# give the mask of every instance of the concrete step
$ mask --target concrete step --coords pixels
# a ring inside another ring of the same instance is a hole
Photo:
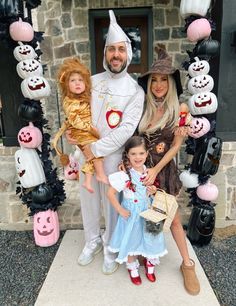
[[[161,259],[161,264],[156,270],[157,282],[151,283],[147,280],[144,274],[143,267],[139,268],[143,282],[141,286],[136,286],[131,283],[125,266],[121,265],[117,271],[113,274],[108,276],[102,274],[101,270],[103,258],[102,253],[98,254],[93,262],[86,267],[82,267],[77,264],[77,258],[84,245],[83,231],[79,230],[68,230],[65,234],[59,249],[51,266],[45,281],[38,296],[35,306],[132,306],[130,305],[139,306],[177,306],[201,306],[205,305],[210,306],[218,306],[220,305],[196,256],[189,242],[188,243],[191,258],[195,259],[196,265],[196,269],[201,285],[201,290],[200,295],[194,296],[189,295],[184,289],[182,276],[179,269],[181,262],[181,258],[179,254],[175,243],[170,233],[165,235],[167,246],[169,253]]]

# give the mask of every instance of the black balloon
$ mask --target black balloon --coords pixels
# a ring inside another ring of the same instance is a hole
[[[39,102],[32,100],[25,100],[24,102],[19,105],[18,112],[19,117],[24,120],[33,122],[39,120],[42,114],[42,110],[40,105]]]
[[[215,211],[213,207],[209,204],[210,205],[202,205],[194,206],[190,217],[187,229],[187,236],[192,244],[200,245],[201,246],[209,244],[213,236],[213,235],[215,228]]]

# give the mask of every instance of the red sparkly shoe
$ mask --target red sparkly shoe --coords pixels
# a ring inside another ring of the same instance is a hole
[[[144,258],[144,262],[145,272],[147,278],[150,282],[154,282],[156,281],[156,277],[154,273],[154,269],[155,265],[152,264],[148,261],[146,260],[148,259]]]
[[[136,285],[141,285],[142,281],[140,277],[140,275],[136,276],[137,277],[132,277],[131,273],[133,270],[128,269],[128,270],[130,277],[132,283]]]

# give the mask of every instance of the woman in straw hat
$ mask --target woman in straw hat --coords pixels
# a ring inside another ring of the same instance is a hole
[[[165,50],[164,45],[159,45],[156,49],[159,58],[154,62],[149,71],[138,78],[138,82],[143,88],[146,94],[146,102],[143,115],[139,125],[139,133],[146,139],[151,159],[147,175],[145,179],[145,185],[152,185],[157,178],[157,180],[160,188],[173,195],[178,195],[181,186],[174,158],[180,149],[186,133],[186,127],[176,127],[176,123],[180,122],[179,117],[182,108],[187,107],[183,103],[180,107],[178,97],[182,92],[179,70],[172,66],[172,60]],[[183,275],[185,288],[190,294],[195,295],[199,293],[200,287],[195,271],[195,262],[189,257],[184,230],[181,224],[178,211],[171,225],[171,231],[183,259],[180,269]]]

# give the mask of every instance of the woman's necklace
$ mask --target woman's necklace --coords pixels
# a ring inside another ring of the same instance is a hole
[[[158,111],[162,111],[164,109],[164,105],[165,101],[164,102],[165,97],[160,97],[162,98],[155,98],[154,102],[156,107]]]

